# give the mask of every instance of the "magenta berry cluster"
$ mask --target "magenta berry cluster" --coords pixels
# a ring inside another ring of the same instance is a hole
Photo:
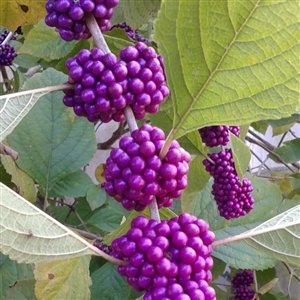
[[[136,291],[145,291],[144,300],[172,299],[177,300],[193,300],[197,299],[210,300],[216,300],[216,295],[214,289],[208,285],[212,279],[211,269],[213,265],[213,260],[211,256],[212,250],[211,245],[215,238],[214,233],[209,230],[209,225],[203,220],[199,219],[187,213],[184,213],[169,220],[164,220],[160,223],[154,220],[149,220],[143,216],[139,216],[132,220],[130,230],[124,235],[116,239],[112,243],[112,255],[116,258],[122,259],[128,261],[127,265],[118,267],[119,274],[126,277],[128,284],[132,286]]]
[[[241,272],[237,272],[234,276],[231,281],[232,288],[235,289],[239,287],[239,286],[243,286],[250,287],[254,282],[254,278],[253,271],[249,270],[242,270]]]
[[[165,134],[160,128],[145,124],[139,129],[132,132],[131,136],[125,136],[120,139],[119,148],[114,148],[106,162],[105,169],[105,177],[106,181],[105,188],[107,194],[113,197],[122,204],[125,209],[130,210],[134,209],[138,211],[144,210],[146,206],[152,203],[156,199],[159,208],[172,206],[173,198],[180,197],[184,188],[187,186],[187,173],[189,169],[188,163],[190,160],[190,155],[181,147],[177,141],[173,141],[164,159],[159,158],[159,154],[165,142]]]
[[[254,281],[254,276],[252,271],[250,270],[243,270],[243,271],[236,273],[231,281],[231,283],[234,295],[234,300],[252,300],[255,294],[254,290],[250,289],[250,286],[253,285]]]
[[[86,24],[85,17],[87,13],[93,14],[102,32],[110,29],[111,25],[110,20],[114,13],[114,8],[119,2],[119,0],[47,0],[46,5],[47,14],[45,18],[45,22],[48,26],[57,28],[62,39],[66,41],[86,39],[92,36]]]
[[[120,54],[121,60],[120,62],[113,53],[104,54],[100,49],[96,48],[89,50],[83,49],[74,57],[67,60],[66,65],[69,71],[69,83],[74,85],[74,90],[65,90],[65,96],[63,101],[66,106],[73,107],[74,113],[79,116],[85,116],[88,120],[92,122],[100,120],[105,123],[109,122],[112,120],[119,122],[125,120],[124,110],[127,105],[132,108],[135,118],[140,120],[144,118],[146,112],[151,113],[155,113],[159,110],[159,105],[169,93],[169,90],[165,84],[165,77],[161,58],[156,53],[154,49],[139,41],[135,47],[130,46],[121,50]]]
[[[236,218],[246,215],[249,211],[253,209],[254,204],[254,200],[251,195],[253,188],[251,184],[251,181],[244,177],[241,183],[239,179],[235,167],[231,149],[226,149],[218,153],[208,154],[208,157],[212,160],[205,159],[203,163],[206,169],[214,179],[214,183],[212,187],[212,193],[216,201],[220,215],[227,219]]]
[[[7,44],[1,45],[0,46],[0,65],[5,66],[10,66],[12,63],[14,59],[17,55],[17,54],[15,51],[14,47],[9,44],[5,43]]]
[[[238,126],[225,126],[219,125],[221,126],[210,126],[199,129],[199,133],[200,133],[202,140],[204,144],[209,147],[226,146],[230,140],[229,131],[233,133],[234,135],[239,136],[240,134],[240,127]]]
[[[94,48],[90,50],[83,49],[73,58],[69,58],[66,63],[69,73],[69,82],[74,84],[74,90],[65,90],[65,94],[63,101],[66,106],[73,107],[74,113],[79,116],[85,116],[89,121],[93,122],[99,120],[105,123],[110,122],[112,119],[118,122],[125,120],[124,109],[127,104],[124,94],[128,87],[128,82],[126,78],[128,72],[126,67],[118,61],[117,57],[112,53],[104,54],[99,48]]]
[[[162,61],[162,57],[158,55],[153,47],[149,47],[142,42],[138,42],[135,46],[128,46],[120,51],[120,57],[128,71],[128,91],[126,91],[125,95],[127,102],[131,107],[136,119],[140,120],[144,118],[146,113],[154,114],[158,112],[160,103],[169,95],[169,90],[166,84],[166,80]]]

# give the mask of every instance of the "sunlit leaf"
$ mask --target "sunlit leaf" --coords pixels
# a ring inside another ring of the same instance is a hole
[[[256,0],[246,1],[181,1],[165,0],[162,4],[154,28],[155,32],[153,38],[158,44],[159,51],[164,58],[166,73],[173,103],[173,129],[170,139],[181,136],[200,127],[222,124],[227,125],[245,124],[264,119],[276,119],[289,116],[299,108],[299,71],[300,67],[299,58],[299,15],[300,3],[296,1],[260,1]]]

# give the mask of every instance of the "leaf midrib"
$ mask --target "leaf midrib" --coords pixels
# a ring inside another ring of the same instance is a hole
[[[239,34],[242,30],[259,5],[260,1],[261,0],[257,0],[257,2],[247,18],[246,18],[244,22],[241,26],[238,31],[234,30],[235,34],[233,38],[229,44],[226,48],[226,49],[218,63],[207,79],[198,93],[191,99],[193,99],[188,107],[186,111],[180,119],[176,126],[172,129],[168,136],[167,140],[173,138],[181,127],[181,126],[187,118],[196,102],[212,79],[217,71],[218,71],[219,67],[224,60],[229,51],[236,40]],[[168,141],[165,142],[168,144]],[[174,110],[174,114],[175,116],[175,112]]]

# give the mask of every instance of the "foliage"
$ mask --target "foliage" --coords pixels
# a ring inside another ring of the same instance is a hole
[[[300,220],[299,215],[300,184],[299,169],[300,137],[291,130],[300,119],[299,88],[299,3],[295,1],[155,1],[129,1],[121,0],[114,17],[115,22],[126,22],[133,28],[152,33],[153,45],[163,57],[170,95],[155,115],[147,116],[147,120],[166,131],[167,143],[178,138],[181,146],[192,154],[187,188],[171,208],[160,210],[161,219],[169,219],[183,210],[207,221],[217,237],[214,246],[213,286],[219,300],[231,297],[230,280],[238,269],[255,269],[259,299],[286,299],[297,296],[287,288],[300,278],[294,268],[299,267]],[[14,43],[19,55],[10,69],[0,69],[4,79],[0,84],[0,144],[17,152],[18,159],[7,156],[5,151],[0,154],[0,299],[135,299],[143,295],[134,291],[118,273],[107,255],[92,244],[95,239],[110,245],[113,239],[125,233],[134,217],[141,214],[151,217],[148,209],[141,213],[127,211],[104,191],[89,170],[93,157],[98,158],[101,144],[96,140],[95,131],[102,132],[102,125],[90,123],[85,119],[75,116],[71,109],[61,104],[63,83],[67,81],[65,62],[83,48],[91,48],[93,40],[64,42],[55,31],[44,24],[45,1],[1,1],[0,6],[0,25],[13,31],[22,26],[22,32]],[[227,221],[219,216],[215,202],[211,194],[212,182],[202,163],[207,154],[218,149],[209,149],[202,144],[198,129],[210,125],[242,125],[243,133],[239,139],[232,134],[230,144],[239,178],[245,175],[252,181],[255,207],[247,216]],[[118,56],[120,49],[135,44],[120,29],[108,32],[104,35],[110,50]],[[257,169],[251,168],[251,152],[256,155],[249,143],[258,145],[269,153]],[[264,135],[269,127],[274,135],[281,138],[276,146],[266,141]],[[126,132],[127,126],[109,145],[107,149]],[[270,170],[270,161],[281,169]],[[100,173],[104,170],[100,165],[95,171]],[[290,133],[290,141],[283,140]],[[101,174],[97,174],[96,179],[101,181]],[[281,282],[288,278],[286,286]]]

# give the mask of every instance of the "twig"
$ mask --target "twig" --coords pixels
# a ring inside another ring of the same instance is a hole
[[[110,148],[121,136],[129,131],[128,129],[124,129],[125,125],[125,122],[120,122],[118,129],[114,132],[113,133],[112,135],[106,142],[100,143],[97,144],[97,149],[100,150],[106,150]]]
[[[6,37],[1,44],[2,45],[3,45],[9,42],[13,36],[14,34],[14,33],[10,31]]]
[[[0,144],[0,154],[7,155],[11,156],[13,160],[17,160],[18,156],[18,153],[16,151],[9,147],[1,143]]]
[[[260,142],[255,140],[252,138],[248,136],[246,136],[245,139],[251,143],[253,143],[259,146],[265,150],[270,154],[277,160],[285,166],[292,172],[294,173],[295,171],[285,162],[282,159],[279,155],[275,153],[267,147],[267,146]]]
[[[86,23],[92,35],[96,46],[100,49],[106,54],[111,52],[105,40],[101,31],[93,14],[89,13],[87,14],[86,15]]]
[[[254,281],[255,291],[258,291],[258,284],[257,279],[256,272],[257,271],[253,270]],[[258,296],[254,299],[259,300],[259,297]]]
[[[96,240],[101,242],[102,240],[103,242],[103,238],[100,235],[92,233],[82,230],[76,228],[72,226],[65,226],[72,230],[84,237],[90,240]]]
[[[77,217],[84,228],[88,233],[89,231],[87,227],[82,219],[76,210],[75,208],[74,211],[74,212]]]
[[[8,92],[11,91],[12,88],[11,85],[10,81],[8,77],[7,70],[6,72],[6,67],[4,66],[0,65],[0,70],[2,74],[4,84],[5,84],[6,91],[4,92]]]
[[[254,151],[250,149],[251,154],[255,156],[258,161],[260,161],[260,163],[264,166],[265,166],[266,169],[271,170],[265,163],[265,162],[261,160],[261,159]],[[260,172],[260,169],[259,170]]]

